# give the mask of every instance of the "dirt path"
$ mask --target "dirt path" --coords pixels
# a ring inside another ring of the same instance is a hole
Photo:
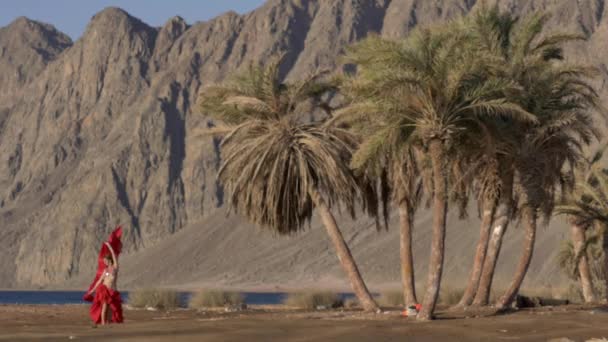
[[[592,309],[575,308],[531,311],[525,310],[508,315],[468,319],[446,314],[442,315],[442,319],[428,323],[419,323],[399,317],[397,312],[377,315],[367,315],[355,312],[297,312],[281,310],[266,311],[256,310],[239,313],[200,313],[188,310],[181,310],[169,312],[126,311],[126,324],[93,328],[89,322],[87,314],[88,307],[79,305],[47,306],[13,306],[0,306],[0,341],[158,341],[295,341],[437,341],[546,341],[556,338],[568,338],[575,341],[585,341],[591,338],[608,337],[608,310],[598,308]]]

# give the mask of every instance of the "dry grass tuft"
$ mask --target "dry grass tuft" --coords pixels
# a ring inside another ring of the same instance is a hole
[[[567,287],[542,287],[526,288],[520,291],[520,295],[528,297],[535,297],[547,299],[567,300],[571,303],[582,303],[583,299],[582,292],[577,284],[571,284]]]
[[[458,304],[464,293],[464,289],[462,288],[443,287],[440,291],[439,298],[439,302],[440,304],[452,306]]]
[[[497,303],[500,298],[506,291],[506,289],[500,288],[501,289],[496,289],[492,288],[490,292],[489,300],[489,304],[492,305],[496,303]]]
[[[343,307],[344,305],[343,301],[337,293],[326,291],[310,291],[290,293],[284,301],[283,303],[288,306],[297,308],[313,310],[320,307],[329,308],[334,308]]]
[[[530,297],[551,298],[553,298],[557,292],[551,287],[541,286],[539,287],[527,288],[520,290],[519,294],[523,296]]]
[[[164,289],[140,289],[129,292],[128,304],[136,308],[148,308],[165,309],[165,310],[178,308],[180,305],[179,295],[177,291]]]
[[[345,299],[343,304],[344,308],[349,309],[353,309],[360,308],[361,306],[357,298],[347,298],[349,299]]]
[[[234,292],[218,290],[201,290],[193,294],[189,301],[188,306],[193,309],[211,308],[218,307],[222,307],[226,305],[238,305],[243,304],[245,299],[244,295],[238,292]]]
[[[556,298],[559,299],[566,299],[571,303],[583,303],[584,301],[582,291],[578,285],[572,284],[570,286],[564,289],[560,292]]]
[[[382,306],[391,307],[401,307],[405,305],[403,291],[394,289],[395,290],[388,290],[381,293],[378,299],[378,303]]]
[[[403,307],[405,303],[403,292],[401,289],[390,289],[392,290],[383,291],[378,298],[378,302],[381,306],[392,307]],[[447,286],[442,286],[439,295],[438,303],[444,305],[454,305],[458,303],[464,294],[464,289]],[[417,286],[416,288],[417,298],[421,304],[425,294],[422,288]]]

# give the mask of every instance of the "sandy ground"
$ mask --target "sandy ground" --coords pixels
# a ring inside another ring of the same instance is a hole
[[[563,307],[523,310],[506,315],[464,318],[463,313],[440,312],[438,320],[422,324],[399,316],[397,311],[391,311],[381,314],[365,314],[354,311],[307,312],[282,309],[255,308],[240,313],[198,312],[190,310],[162,311],[125,310],[126,323],[119,325],[93,327],[88,320],[88,307],[83,305],[42,306],[6,305],[0,307],[0,341],[172,341],[348,341],[496,341],[547,341],[558,338],[568,338],[574,341],[585,341],[592,338],[608,337],[608,308],[594,307]]]

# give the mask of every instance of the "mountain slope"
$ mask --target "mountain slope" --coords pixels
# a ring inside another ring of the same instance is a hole
[[[224,218],[223,193],[215,178],[220,159],[217,141],[200,133],[213,123],[198,114],[195,106],[200,87],[220,80],[250,63],[262,61],[280,51],[288,52],[282,74],[289,79],[296,79],[317,68],[334,68],[344,46],[373,32],[390,37],[403,37],[415,26],[435,23],[476,10],[481,5],[473,0],[270,0],[258,9],[243,16],[230,12],[209,21],[189,25],[176,16],[157,29],[117,8],[107,8],[93,17],[82,37],[74,43],[48,25],[21,19],[0,31],[0,60],[0,80],[16,92],[0,98],[0,271],[7,276],[0,277],[0,287],[60,286],[86,278],[94,264],[96,247],[114,225],[124,223],[127,273],[124,278],[127,285],[215,282],[234,286],[260,284],[265,281],[307,284],[327,276],[342,282],[342,275],[331,249],[316,223],[309,232],[292,239],[272,239],[235,217]],[[605,93],[608,26],[604,1],[502,0],[499,5],[523,16],[539,9],[554,12],[550,25],[558,30],[569,29],[587,34],[589,41],[572,47],[571,57],[598,65],[602,71],[597,86]],[[396,225],[379,235],[362,220],[347,230],[367,278],[378,284],[398,280]],[[466,275],[477,233],[477,221],[452,222],[450,226],[452,256],[448,269],[455,279]],[[551,280],[559,278],[553,258],[565,230],[555,226],[542,233],[531,278]],[[417,229],[417,267],[423,267],[428,257],[427,213],[422,213]],[[506,264],[520,251],[514,239],[504,249]],[[21,61],[29,72],[14,78],[15,61]]]

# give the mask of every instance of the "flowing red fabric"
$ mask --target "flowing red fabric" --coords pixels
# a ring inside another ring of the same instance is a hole
[[[93,295],[88,294],[92,289],[95,285],[102,274],[106,266],[103,260],[105,256],[111,254],[107,246],[104,241],[101,247],[98,258],[98,266],[95,278],[88,288],[87,293],[83,298],[86,301],[92,302],[94,299]],[[118,225],[110,235],[107,241],[115,252],[117,259],[122,249],[122,244],[121,240],[122,234],[122,227]]]
[[[100,284],[96,290],[94,299],[90,309],[90,317],[95,324],[100,324],[102,315],[102,307],[104,303],[108,306],[107,310],[111,310],[112,315],[109,322],[114,323],[123,323],[122,300],[119,291],[109,288],[103,284]]]
[[[86,293],[83,298],[86,301],[93,302],[90,312],[92,320],[96,323],[101,323],[101,307],[104,302],[109,305],[112,312],[112,322],[119,323],[123,321],[122,314],[121,299],[119,291],[107,288],[103,283],[99,285],[94,296],[89,293],[93,288],[105,270],[106,266],[103,260],[105,256],[110,254],[110,251],[104,241],[101,247],[98,258],[98,266],[96,274]],[[122,246],[121,238],[122,236],[122,227],[118,225],[110,235],[107,241],[114,251],[117,259],[121,252]]]

